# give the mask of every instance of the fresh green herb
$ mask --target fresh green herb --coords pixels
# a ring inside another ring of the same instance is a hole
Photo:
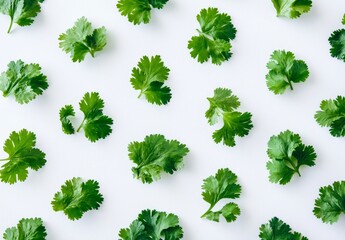
[[[40,4],[45,1],[43,0],[0,0],[0,13],[10,16],[11,21],[7,33],[10,33],[11,29],[12,29],[13,23],[17,23],[20,26],[27,26],[31,25],[34,21],[35,18],[41,10]]]
[[[160,212],[155,210],[143,210],[138,216],[138,218],[130,224],[129,228],[120,229],[119,236],[122,240],[158,240],[162,239],[169,240],[177,240],[182,239],[183,235],[183,230],[179,223],[179,217],[173,214],[168,214],[164,212]]]
[[[119,0],[117,4],[117,7],[122,16],[127,16],[128,20],[129,21],[136,25],[143,23],[146,24],[150,22],[151,16],[151,10],[154,8],[158,9],[162,9],[164,6],[168,1],[169,0]]]
[[[16,227],[8,228],[5,231],[3,235],[4,240],[45,240],[47,235],[46,230],[46,229],[41,218],[24,218],[19,221],[19,222]]]
[[[277,136],[272,136],[268,143],[268,148],[267,153],[270,159],[266,166],[270,173],[269,180],[274,183],[284,184],[289,183],[293,175],[297,173],[301,177],[300,170],[301,165],[311,166],[310,167],[315,165],[315,160],[317,156],[312,146],[307,146],[303,144],[299,135],[287,130],[282,132]]]
[[[162,171],[171,174],[182,168],[183,164],[183,157],[185,157],[190,150],[183,144],[176,140],[168,140],[162,135],[156,135],[152,135],[146,136],[143,142],[133,142],[129,144],[128,148],[129,154],[129,158],[138,166],[131,168],[135,178],[140,179],[144,183],[152,183],[152,182],[160,179]]]
[[[61,34],[59,37],[60,42],[59,45],[66,53],[70,53],[71,58],[73,62],[80,62],[84,60],[87,53],[90,53],[93,58],[96,52],[103,50],[107,43],[106,32],[105,27],[94,29],[93,30],[92,25],[84,16],[75,22],[74,26],[66,31],[66,33]]]
[[[138,64],[138,68],[133,68],[132,73],[132,77],[130,81],[132,85],[135,90],[140,90],[139,99],[143,94],[149,103],[151,103],[159,105],[166,104],[170,101],[171,97],[171,89],[163,84],[168,78],[170,70],[166,67],[164,65],[159,55],[155,56],[150,58],[146,56],[142,57]]]
[[[0,159],[0,162],[6,162],[2,167],[0,171],[0,177],[1,181],[6,183],[13,184],[19,181],[25,181],[28,176],[28,167],[35,171],[39,170],[41,168],[45,165],[46,161],[45,157],[45,153],[35,147],[36,143],[36,137],[34,133],[30,132],[25,129],[20,130],[22,131],[17,132],[13,131],[5,142],[3,147],[4,151],[8,154],[8,158]]]
[[[4,97],[6,97],[13,94],[17,102],[21,104],[27,103],[31,101],[37,97],[35,96],[41,95],[48,87],[47,77],[41,73],[41,67],[37,64],[25,64],[23,61],[20,60],[16,61],[11,61],[8,65],[8,69],[0,75],[0,91],[2,91]]]
[[[335,137],[344,137],[345,135],[345,97],[341,96],[339,96],[335,99],[323,100],[320,105],[320,107],[321,111],[317,111],[314,117],[320,126],[325,127],[330,127],[330,134]]]
[[[345,29],[343,28],[344,29],[339,29],[333,32],[329,38],[328,40],[331,46],[330,52],[331,56],[340,60],[343,60],[345,63]],[[344,24],[345,26],[345,14],[342,20],[342,24]]]
[[[235,199],[239,197],[241,192],[241,186],[237,182],[237,176],[233,172],[226,168],[224,169],[219,169],[215,176],[211,176],[205,179],[202,187],[203,190],[202,195],[204,200],[210,204],[209,208],[201,217],[214,221],[219,222],[220,214],[224,217],[227,222],[231,222],[235,221],[240,214],[240,209],[237,204],[232,202],[225,204],[223,208],[218,211],[212,211],[218,202],[223,199]]]
[[[198,36],[194,36],[190,39],[188,43],[188,47],[191,51],[190,53],[193,58],[197,58],[198,62],[203,63],[207,61],[211,58],[213,64],[220,65],[225,61],[229,60],[232,54],[230,51],[232,46],[229,41],[235,39],[237,31],[231,21],[231,17],[225,13],[219,13],[218,8],[209,8],[207,9],[202,9],[200,13],[197,15],[197,19],[200,25],[201,30],[197,30],[199,34]]]
[[[299,233],[297,232],[293,232],[290,226],[281,220],[276,217],[273,217],[269,222],[269,223],[261,225],[260,229],[260,233],[259,236],[261,240],[308,240],[308,238],[303,236]]]
[[[80,111],[84,112],[84,118],[76,132],[78,132],[83,129],[86,138],[93,142],[106,138],[112,132],[112,128],[113,120],[109,117],[103,114],[104,102],[100,97],[98,92],[92,92],[90,93],[86,93],[82,99],[79,104]],[[59,114],[63,132],[67,134],[74,134],[75,130],[70,119],[70,118],[75,116],[74,109],[72,105],[67,105],[60,109]]]
[[[269,72],[266,76],[266,83],[270,91],[274,92],[274,94],[283,94],[289,86],[292,91],[293,87],[292,83],[298,83],[306,81],[309,75],[308,67],[304,61],[300,60],[296,60],[294,54],[289,51],[287,52],[283,50],[277,50],[273,52],[270,60],[267,65]]]
[[[61,188],[61,192],[57,192],[54,196],[54,198],[51,203],[54,211],[63,211],[66,216],[71,220],[77,220],[81,218],[85,212],[96,209],[97,210],[100,206],[104,200],[102,195],[99,191],[99,183],[94,180],[89,180],[84,182],[81,178],[74,178],[70,180],[67,180]]]
[[[345,13],[342,19],[342,24],[345,25]]]
[[[284,16],[293,19],[297,18],[301,16],[301,14],[309,12],[312,6],[312,1],[310,0],[272,0],[272,1],[277,12],[277,17]]]
[[[319,198],[315,200],[315,206],[313,211],[315,216],[320,219],[325,223],[329,223],[332,224],[338,221],[340,215],[345,213],[345,181],[340,181],[332,183],[334,184],[320,188],[319,193]]]
[[[214,90],[214,96],[211,98],[207,98],[210,104],[210,108],[206,111],[205,116],[208,120],[209,124],[212,125],[216,124],[221,118],[223,122],[223,127],[213,133],[213,138],[216,143],[223,141],[223,145],[224,144],[231,147],[235,146],[235,136],[242,137],[248,135],[253,126],[251,119],[252,115],[248,112],[242,113],[235,110],[240,106],[239,99],[234,95],[230,89],[222,88],[218,88]]]

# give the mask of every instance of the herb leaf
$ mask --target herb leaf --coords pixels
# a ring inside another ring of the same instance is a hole
[[[277,17],[284,16],[293,19],[297,18],[301,16],[301,14],[309,12],[312,6],[312,1],[310,0],[272,0],[272,2],[277,12]]]
[[[22,240],[20,239],[27,240],[45,240],[47,235],[46,230],[46,229],[41,218],[24,218],[19,221],[19,222],[16,227],[8,228],[4,231],[3,238],[6,240]]]

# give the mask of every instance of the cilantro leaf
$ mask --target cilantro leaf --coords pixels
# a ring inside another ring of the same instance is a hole
[[[107,43],[106,35],[106,31],[105,26],[97,29],[93,29],[91,24],[84,16],[76,21],[73,27],[69,29],[64,33],[59,36],[60,44],[59,42],[59,47],[63,49],[66,53],[70,53],[71,58],[73,62],[80,62],[84,60],[87,53],[90,53],[93,58],[96,52],[103,50]]]
[[[164,65],[159,55],[155,56],[150,58],[146,56],[142,57],[138,64],[138,68],[133,68],[132,73],[132,77],[130,81],[132,85],[135,90],[140,90],[139,98],[144,95],[149,103],[160,105],[164,104],[165,105],[170,101],[171,97],[171,89],[163,84],[168,78],[170,70],[166,67]]]
[[[45,240],[47,235],[46,230],[46,229],[41,218],[24,218],[19,221],[19,222],[16,227],[8,228],[5,231],[3,235],[4,240]]]
[[[129,228],[120,229],[119,236],[122,240],[158,240],[162,239],[169,240],[177,240],[182,239],[183,235],[183,231],[181,226],[179,224],[179,219],[176,215],[172,214],[168,214],[164,212],[160,212],[155,210],[150,210],[148,209],[141,212],[136,220],[132,222]]]
[[[227,222],[231,222],[236,220],[238,215],[240,215],[240,209],[236,203],[231,202],[226,204],[221,210],[217,211],[212,211],[218,202],[223,199],[235,199],[239,197],[241,192],[241,186],[237,182],[237,176],[231,171],[227,168],[223,169],[219,169],[215,176],[211,176],[205,179],[202,187],[203,190],[202,195],[204,200],[210,204],[209,208],[201,217],[214,221],[219,222],[220,214],[224,217]]]
[[[61,192],[57,192],[54,196],[54,198],[51,203],[54,211],[63,211],[66,216],[71,220],[77,220],[81,218],[85,212],[96,209],[97,210],[100,206],[104,200],[102,195],[99,191],[99,184],[97,181],[93,180],[84,181],[80,178],[75,178],[66,181],[65,184],[61,186]]]
[[[41,67],[37,64],[25,64],[23,61],[20,60],[16,61],[11,61],[8,65],[8,69],[0,75],[0,91],[2,91],[4,97],[6,97],[13,94],[17,102],[21,104],[27,103],[31,101],[37,97],[35,96],[41,95],[48,87],[47,77],[41,73]]]
[[[301,16],[301,14],[309,12],[312,6],[312,1],[310,0],[272,0],[272,2],[277,12],[277,17],[284,16],[293,19],[297,18]]]
[[[333,183],[333,185],[326,186],[320,188],[319,194],[319,198],[315,199],[315,206],[313,211],[315,216],[320,219],[325,223],[329,223],[332,224],[338,221],[340,215],[345,213],[345,181],[338,181]]]
[[[320,126],[325,127],[330,127],[330,132],[332,136],[337,137],[344,137],[345,135],[345,97],[341,96],[339,96],[335,99],[323,100],[320,105],[320,107],[321,111],[317,111],[314,117]]]
[[[248,112],[243,113],[235,111],[240,105],[239,99],[234,95],[230,89],[222,88],[218,88],[214,90],[214,96],[211,98],[207,98],[210,104],[210,108],[206,111],[205,116],[208,120],[209,124],[212,125],[216,124],[221,118],[223,122],[223,127],[213,133],[213,138],[216,143],[224,142],[222,143],[231,147],[236,145],[235,140],[235,136],[243,137],[248,135],[253,126],[251,119],[252,115]]]
[[[11,29],[12,29],[13,23],[16,23],[20,26],[27,26],[31,25],[34,21],[34,19],[38,14],[41,10],[40,4],[45,1],[43,0],[0,0],[0,13],[10,16],[11,21],[7,33],[10,33]]]
[[[129,22],[131,22],[135,25],[141,24],[142,23],[146,24],[150,22],[151,16],[151,12],[152,8],[161,9],[165,6],[164,5],[169,1],[167,0],[119,0],[117,4],[117,7],[122,16],[127,16]]]
[[[269,180],[274,183],[285,184],[289,182],[296,172],[300,177],[301,175],[299,170],[302,165],[311,166],[315,166],[315,160],[317,156],[312,146],[307,146],[303,144],[299,135],[294,133],[289,130],[285,130],[287,131],[282,132],[277,136],[272,136],[268,143],[268,148],[267,153],[270,159],[266,166],[270,173]]]
[[[328,40],[331,46],[330,52],[332,57],[336,58],[345,62],[345,29],[341,29],[334,31],[331,35]]]
[[[0,177],[1,181],[6,183],[13,184],[19,181],[25,181],[28,176],[28,168],[30,168],[35,171],[36,171],[44,166],[46,162],[45,155],[41,150],[35,148],[36,142],[36,137],[34,133],[30,132],[25,129],[23,129],[18,132],[13,131],[5,142],[3,147],[4,151],[8,154],[8,157],[4,159],[0,159],[0,162],[7,162],[2,165],[0,172]]]
[[[345,13],[342,19],[342,24],[345,25]]]
[[[266,83],[270,91],[274,92],[274,94],[283,94],[289,86],[292,91],[293,87],[292,83],[297,83],[304,82],[308,78],[309,74],[308,67],[304,61],[300,60],[295,60],[295,56],[291,51],[277,50],[273,52],[270,60],[267,65],[269,72],[266,76]]]
[[[157,135],[152,135],[146,136],[143,142],[133,142],[129,144],[128,148],[129,154],[129,158],[138,166],[131,168],[135,178],[140,179],[144,183],[151,183],[154,181],[159,180],[163,171],[167,173],[171,174],[183,167],[183,157],[185,157],[190,150],[183,144],[176,140],[168,140],[162,135],[155,134]]]
[[[59,113],[60,116],[60,120],[62,124],[62,129],[65,134],[74,134],[75,132],[75,130],[69,118],[75,116],[75,112],[73,106],[71,105],[67,105],[61,109]]]
[[[269,222],[269,223],[261,225],[260,229],[260,233],[259,236],[261,240],[307,240],[309,239],[297,232],[293,232],[290,226],[281,220],[276,217],[273,217]]]
[[[224,13],[219,13],[218,8],[210,8],[206,9],[202,9],[198,15],[197,14],[197,19],[200,25],[201,30],[197,30],[199,34],[198,36],[193,36],[188,43],[188,47],[191,51],[190,53],[193,58],[197,58],[198,62],[203,63],[207,61],[211,58],[213,64],[220,65],[225,61],[229,60],[232,54],[230,51],[231,47],[230,40],[233,40],[236,36],[237,31],[231,22],[231,18],[228,14]]]

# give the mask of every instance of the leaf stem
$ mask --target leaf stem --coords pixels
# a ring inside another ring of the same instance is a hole
[[[299,176],[300,178],[301,176],[301,174],[300,174],[298,165],[296,166],[293,161],[289,158],[287,158],[287,160],[290,164],[293,169]]]
[[[211,204],[211,205],[207,211],[200,217],[203,218],[208,214],[209,214],[215,205],[213,204]]]
[[[13,25],[13,17],[11,17],[10,25],[8,29],[7,33],[10,33],[11,30]]]
[[[9,159],[10,158],[6,158],[4,159],[0,159],[0,161],[8,161]]]
[[[79,127],[78,126],[77,132],[79,132],[83,126],[85,122],[85,117],[82,122]]]
[[[293,90],[293,87],[291,81],[288,81],[289,85],[291,90]]]

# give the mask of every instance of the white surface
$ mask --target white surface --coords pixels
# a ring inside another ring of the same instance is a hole
[[[49,90],[29,104],[21,106],[12,98],[0,98],[1,125],[0,146],[12,131],[26,128],[37,133],[37,146],[47,153],[47,165],[37,172],[30,172],[27,182],[11,185],[0,183],[0,234],[8,227],[13,226],[23,217],[42,217],[47,228],[49,240],[105,240],[116,239],[120,228],[127,227],[142,209],[150,208],[175,213],[180,217],[186,240],[247,240],[258,239],[259,227],[275,215],[312,240],[344,240],[345,217],[333,225],[324,224],[312,214],[312,209],[320,187],[345,178],[344,144],[345,138],[333,138],[326,128],[320,128],[312,118],[322,99],[334,98],[345,93],[345,66],[343,62],[330,57],[328,39],[331,32],[341,27],[341,18],[345,11],[345,2],[341,0],[322,1],[315,0],[311,12],[296,20],[277,18],[272,3],[268,0],[227,1],[221,0],[200,0],[196,1],[172,0],[160,11],[153,11],[151,23],[147,25],[134,26],[118,13],[114,0],[93,1],[89,0],[61,0],[45,2],[41,13],[32,26],[21,28],[15,26],[11,34],[5,34],[9,23],[9,17],[0,14],[0,72],[5,71],[8,61],[20,59],[40,64],[50,83]],[[152,133],[160,133],[171,139],[177,139],[186,144],[190,150],[183,169],[171,176],[164,175],[161,181],[146,186],[132,178],[131,168],[133,164],[127,157],[127,146],[130,141],[139,140]],[[202,8],[212,6],[230,14],[238,31],[237,37],[233,43],[233,57],[221,66],[209,64],[200,64],[190,57],[187,42],[198,27],[196,16]],[[286,129],[299,133],[306,144],[314,146],[318,155],[315,167],[301,169],[302,178],[294,177],[290,184],[283,186],[270,183],[265,165],[268,159],[266,154],[267,142],[270,136]],[[215,128],[208,125],[203,113],[209,108],[206,97],[211,96],[215,87],[226,87],[232,89],[242,102],[241,110],[252,112],[254,127],[248,136],[237,140],[237,146],[233,148],[214,143],[211,136]],[[113,134],[105,140],[92,144],[81,134],[70,136],[61,133],[58,110],[67,103],[76,106],[86,91],[98,91],[105,102],[105,113],[114,118],[115,122]],[[201,198],[201,180],[213,174],[221,167],[228,167],[238,175],[243,191],[240,199],[236,200],[243,212],[235,223],[217,223],[200,219],[200,215],[209,207]],[[105,200],[100,210],[87,212],[81,220],[72,222],[61,212],[53,212],[50,203],[54,194],[66,180],[75,176],[98,180]],[[167,106],[155,106],[137,98],[138,92],[133,90],[129,81],[131,70],[142,56],[160,54],[164,62],[171,70],[168,85],[172,87],[173,99]],[[89,55],[83,63],[72,63],[68,55],[58,48],[58,35],[73,25],[80,16],[86,16],[96,27],[105,26],[109,35],[107,48],[93,59]],[[306,83],[295,85],[295,90],[278,97],[268,91],[265,84],[266,64],[272,51],[278,49],[285,49],[295,52],[297,58],[306,60],[311,73]]]

